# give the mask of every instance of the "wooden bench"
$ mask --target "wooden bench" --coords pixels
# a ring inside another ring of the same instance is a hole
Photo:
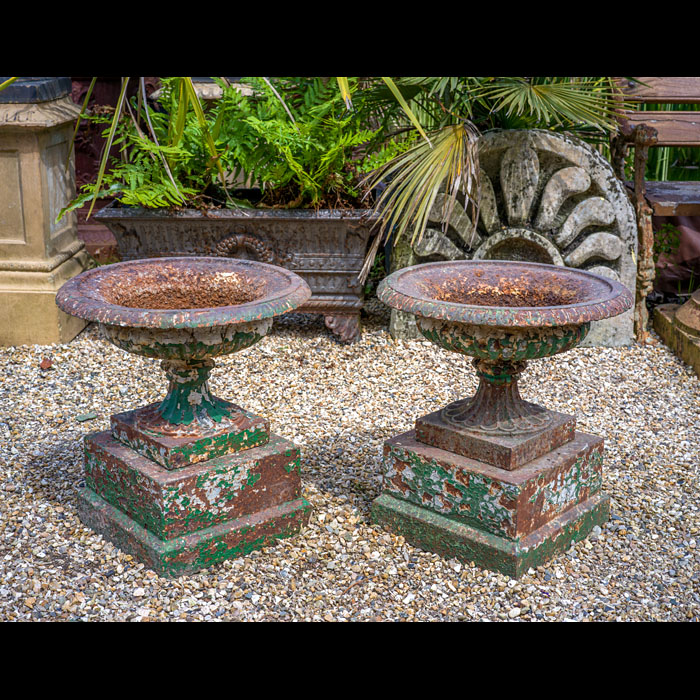
[[[700,181],[646,181],[645,174],[649,147],[700,147],[700,111],[639,111],[628,109],[619,109],[619,130],[611,139],[611,163],[616,174],[621,180],[625,180],[624,166],[628,148],[634,148],[633,181],[626,183],[636,210],[639,239],[635,312],[636,338],[642,342],[646,341],[648,316],[645,297],[652,291],[655,272],[653,253],[654,236],[651,216],[687,216],[700,215]],[[626,102],[640,104],[646,103],[694,105],[700,103],[700,77],[637,77],[617,79],[618,84]]]

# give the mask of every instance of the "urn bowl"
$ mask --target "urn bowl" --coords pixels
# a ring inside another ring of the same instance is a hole
[[[140,424],[152,431],[182,434],[185,425],[191,434],[208,434],[220,424],[233,424],[240,416],[240,407],[211,395],[207,382],[215,357],[235,352],[251,346],[263,338],[271,328],[274,317],[297,308],[311,296],[309,286],[301,277],[283,268],[251,260],[207,257],[178,257],[134,260],[101,267],[84,272],[63,285],[57,294],[56,303],[66,313],[97,323],[108,340],[125,351],[161,360],[169,382],[168,394],[160,405],[146,408],[139,415]]]
[[[634,304],[631,292],[614,280],[577,269],[540,263],[513,261],[465,260],[422,264],[396,271],[379,283],[377,295],[387,305],[416,316],[417,327],[424,336],[441,347],[473,357],[480,383],[476,395],[447,405],[441,412],[442,421],[463,430],[512,435],[525,434],[546,430],[553,422],[553,413],[520,398],[517,381],[528,360],[550,356],[573,348],[581,342],[589,331],[591,322],[623,313]]]

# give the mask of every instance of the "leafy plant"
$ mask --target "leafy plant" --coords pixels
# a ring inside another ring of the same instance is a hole
[[[669,223],[665,223],[654,233],[653,256],[654,262],[657,263],[661,255],[666,255],[675,253],[678,249],[680,244],[681,231],[675,226]]]
[[[369,180],[370,188],[385,187],[376,205],[382,224],[379,236],[374,241],[361,275],[366,275],[371,267],[373,255],[392,229],[395,241],[410,230],[413,243],[422,236],[428,221],[428,215],[440,192],[445,194],[444,226],[448,226],[450,214],[460,192],[473,211],[472,221],[477,222],[479,195],[477,139],[480,131],[489,128],[544,128],[560,131],[570,131],[588,139],[600,139],[616,125],[614,114],[619,105],[615,86],[610,78],[494,77],[415,77],[397,80],[398,87],[410,97],[409,105],[429,129],[430,142],[415,145],[373,173]],[[394,118],[402,119],[399,112]]]
[[[190,95],[188,78],[164,78],[158,109],[151,108],[141,96],[123,104],[123,91],[116,113],[122,117],[107,120],[107,147],[118,145],[120,156],[106,162],[94,183],[88,184],[65,212],[104,196],[118,196],[122,204],[149,207],[191,206],[251,206],[251,202],[232,196],[236,181],[259,185],[264,195],[255,205],[287,207],[358,206],[365,191],[360,186],[364,160],[371,157],[373,168],[385,162],[397,149],[384,150],[385,134],[380,120],[376,121],[376,105],[367,103],[360,97],[349,112],[339,86],[321,78],[250,78],[241,80],[250,90],[245,95],[222,79],[217,79],[223,91],[222,97],[206,110]],[[357,79],[346,79],[350,89],[356,89]]]
[[[100,198],[119,195],[124,201],[141,203],[145,206],[160,206],[166,202],[184,204],[193,196],[193,188],[177,182],[172,172],[172,165],[179,160],[184,161],[189,153],[182,147],[187,122],[193,120],[199,129],[199,141],[208,153],[208,166],[203,172],[207,176],[213,165],[225,190],[225,178],[200,103],[190,77],[168,79],[164,91],[170,109],[165,130],[157,131],[155,112],[148,107],[144,80],[140,79],[140,88],[132,105],[125,97],[129,78],[123,78],[120,93],[113,116],[106,120],[99,115],[91,116],[87,113],[87,106],[97,78],[91,81],[74,133],[74,140],[82,118],[109,123],[104,133],[106,141],[96,181],[83,186],[81,194],[59,213],[59,219],[66,213],[90,201],[89,217],[95,202]],[[113,144],[120,146],[120,159],[110,157]]]
[[[217,131],[219,141],[229,155],[234,174],[260,184],[265,192],[262,204],[288,207],[334,205],[347,206],[358,201],[359,195],[357,171],[358,165],[364,155],[358,153],[358,147],[365,146],[365,152],[373,150],[376,135],[367,125],[361,112],[347,112],[343,98],[334,85],[319,78],[278,78],[273,86],[261,78],[247,78],[243,81],[254,90],[254,98],[244,98],[233,89],[224,87],[224,93],[218,105]]]

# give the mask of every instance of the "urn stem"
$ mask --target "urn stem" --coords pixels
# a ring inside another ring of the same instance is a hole
[[[209,389],[208,380],[211,371],[215,365],[212,359],[196,360],[171,360],[162,360],[161,365],[169,381],[168,392],[157,411],[166,422],[176,425],[189,425],[194,422],[204,428],[211,427],[213,423],[218,423],[229,416],[229,404],[213,395]]]
[[[519,392],[518,379],[527,363],[523,361],[511,362],[476,359],[472,361],[477,371],[480,381],[476,394],[472,397],[454,402],[443,409],[442,416],[445,421],[463,429],[489,433],[517,435],[542,430],[551,422],[551,413],[542,407],[522,399]]]

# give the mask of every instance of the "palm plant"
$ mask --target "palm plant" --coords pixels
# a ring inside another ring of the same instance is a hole
[[[422,237],[428,221],[428,216],[439,194],[444,193],[443,227],[446,231],[458,193],[463,195],[475,226],[478,218],[479,189],[477,140],[481,130],[496,128],[545,128],[558,131],[569,131],[589,140],[601,140],[616,127],[615,112],[620,103],[617,88],[610,78],[504,77],[417,77],[398,79],[398,88],[410,97],[409,105],[421,118],[430,137],[416,144],[369,176],[370,188],[385,187],[375,206],[382,223],[363,267],[362,280],[369,273],[375,252],[393,230],[394,243],[409,230],[412,244]]]
[[[111,190],[101,190],[111,151],[123,116],[127,114],[132,122],[141,146],[147,151],[150,158],[160,161],[169,181],[169,185],[162,193],[163,201],[172,204],[183,204],[187,199],[172,175],[170,158],[174,157],[182,141],[188,112],[194,110],[210,158],[206,170],[214,168],[218,173],[221,186],[226,191],[225,174],[219,161],[219,155],[208,127],[200,101],[190,77],[174,78],[170,93],[173,117],[170,121],[165,143],[160,143],[155,131],[146,104],[146,86],[144,77],[138,78],[139,86],[135,113],[126,97],[130,78],[124,76],[115,110],[110,124],[96,180],[90,192],[78,198],[61,212],[59,218],[85,201],[92,202],[86,216],[89,217],[97,199],[115,193]],[[93,77],[86,94],[80,116],[77,120],[69,154],[69,159],[82,118],[87,112],[87,106],[97,79]]]

